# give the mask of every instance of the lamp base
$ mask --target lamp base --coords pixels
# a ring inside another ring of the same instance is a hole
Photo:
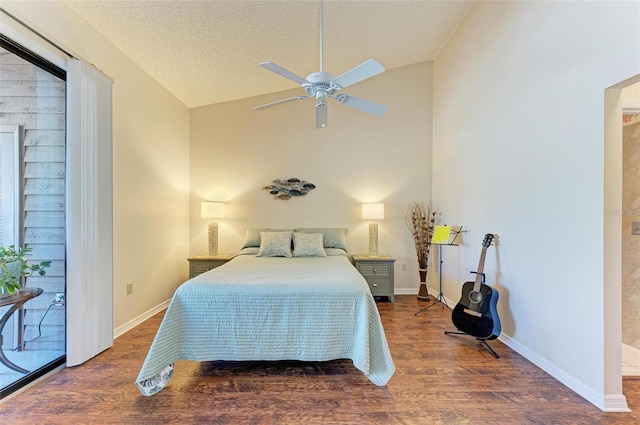
[[[369,225],[369,257],[378,257],[378,223],[372,221]]]
[[[208,249],[209,256],[218,256],[218,222],[210,222],[209,225]]]

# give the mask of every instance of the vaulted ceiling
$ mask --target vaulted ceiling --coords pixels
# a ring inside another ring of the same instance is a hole
[[[303,77],[319,69],[320,47],[320,0],[207,0],[203,1],[187,0],[105,0],[67,0],[66,4],[149,74],[190,108],[295,88],[295,83],[259,67],[259,62],[272,61]],[[337,76],[372,57],[388,69],[433,60],[446,42],[474,5],[476,1],[435,0],[396,1],[392,0],[354,1],[350,0],[326,0],[324,7],[324,70]]]

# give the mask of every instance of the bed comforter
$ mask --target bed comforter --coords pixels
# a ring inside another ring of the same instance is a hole
[[[181,360],[203,361],[224,360],[238,361],[259,360],[271,361],[279,360],[322,361],[347,358],[377,386],[385,385],[394,373],[394,367],[376,305],[366,282],[344,255],[321,257],[280,258],[242,255],[217,268],[190,279],[179,287],[173,297],[135,383],[143,395],[150,396],[164,388],[172,377],[174,361]]]

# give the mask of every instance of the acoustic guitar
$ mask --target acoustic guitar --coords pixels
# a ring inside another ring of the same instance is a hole
[[[483,241],[481,254],[475,281],[471,281],[463,283],[461,299],[452,311],[452,321],[456,328],[464,333],[475,337],[480,340],[493,339],[497,338],[500,334],[501,330],[501,324],[496,309],[497,302],[499,295],[497,291],[484,283],[484,265],[487,249],[491,244],[494,237],[492,234],[486,234]]]

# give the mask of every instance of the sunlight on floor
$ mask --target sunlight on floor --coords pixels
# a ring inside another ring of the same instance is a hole
[[[622,376],[640,376],[640,350],[638,350],[623,344],[622,351]]]

